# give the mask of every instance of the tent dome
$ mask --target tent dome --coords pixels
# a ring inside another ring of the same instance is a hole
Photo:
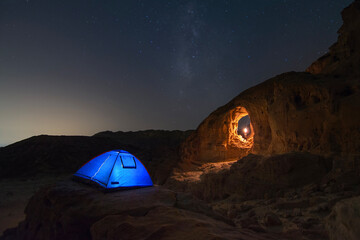
[[[152,181],[145,167],[135,156],[124,150],[113,150],[104,153],[94,158],[82,166],[74,175],[75,178],[86,182],[93,182],[107,189],[124,188],[132,188],[153,186]]]

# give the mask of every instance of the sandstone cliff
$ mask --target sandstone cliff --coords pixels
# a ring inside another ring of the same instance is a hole
[[[360,40],[360,1],[356,0],[352,5],[344,9],[342,13],[342,17],[344,22],[343,26],[339,29],[338,33],[339,35],[338,40],[335,44],[330,47],[330,51],[326,54],[313,63],[307,70],[309,72],[315,74],[320,74],[318,73],[327,74],[350,75],[356,76],[360,76],[360,48],[359,44]]]
[[[212,112],[199,126],[181,147],[182,159],[181,168],[186,170],[208,162],[218,162],[238,160],[249,153],[264,155],[285,153],[294,151],[299,152],[308,152],[325,156],[339,156],[344,159],[349,159],[351,165],[358,159],[360,152],[360,60],[360,2],[356,1],[342,12],[344,23],[339,32],[340,36],[338,42],[332,46],[329,53],[310,66],[307,72],[290,72],[279,75],[241,93],[227,104]],[[246,140],[237,134],[237,126],[239,119],[247,114],[251,117],[252,136]]]

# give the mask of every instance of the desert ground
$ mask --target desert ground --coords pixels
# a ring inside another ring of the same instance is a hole
[[[2,235],[5,229],[16,227],[19,223],[25,219],[25,208],[31,196],[35,194],[40,188],[58,181],[69,178],[69,175],[65,175],[63,176],[53,176],[37,177],[30,179],[4,179],[0,180],[0,234]]]

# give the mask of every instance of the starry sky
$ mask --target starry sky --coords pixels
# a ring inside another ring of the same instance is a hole
[[[0,147],[34,135],[45,134],[68,135],[91,135],[104,130],[121,131],[152,129],[193,129],[214,110],[227,102],[244,90],[280,73],[290,71],[302,71],[315,60],[326,52],[329,46],[336,41],[338,29],[342,23],[340,12],[352,0],[234,0],[180,1],[144,0],[0,0]]]

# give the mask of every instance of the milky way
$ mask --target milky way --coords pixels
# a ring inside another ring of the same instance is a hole
[[[194,129],[212,111],[224,104],[244,90],[282,72],[291,71],[302,71],[313,61],[325,53],[330,45],[336,41],[336,31],[342,24],[340,11],[352,2],[348,0],[260,1],[127,1],[51,0],[1,0],[0,5],[0,146],[34,135],[43,134],[75,134],[90,135],[103,130],[180,129]]]

